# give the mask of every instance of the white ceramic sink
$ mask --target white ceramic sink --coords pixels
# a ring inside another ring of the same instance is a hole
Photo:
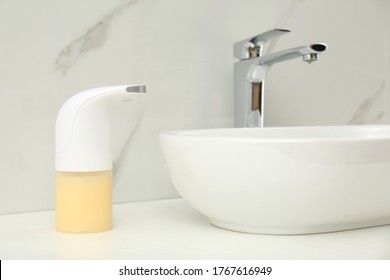
[[[197,210],[207,216],[211,223],[219,227],[243,232],[273,234],[304,234],[336,231],[390,224],[390,126],[384,125],[371,126],[295,127],[214,129],[170,132],[162,133],[160,139],[170,176],[179,193]]]

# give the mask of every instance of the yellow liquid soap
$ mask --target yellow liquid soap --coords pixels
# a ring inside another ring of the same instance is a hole
[[[56,172],[56,229],[61,232],[70,233],[92,233],[106,231],[112,229],[112,170],[107,171],[93,172]]]

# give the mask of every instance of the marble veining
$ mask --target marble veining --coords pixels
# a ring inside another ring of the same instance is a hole
[[[349,121],[348,124],[352,125],[361,124],[383,123],[385,114],[383,103],[385,94],[385,87],[386,83],[384,80],[373,95],[363,100]]]
[[[108,34],[110,25],[114,19],[116,17],[131,5],[139,0],[122,0],[112,11],[108,13],[100,20],[90,28],[81,36],[75,39],[69,44],[62,49],[58,55],[55,60],[54,66],[54,70],[64,75],[68,72],[70,68],[76,64],[80,59],[90,51],[102,47],[106,41]]]
[[[230,1],[221,9],[221,1],[195,0],[153,0],[149,1],[125,0],[101,1],[85,0],[80,7],[80,1],[41,1],[45,8],[27,1],[0,1],[2,45],[0,55],[0,93],[3,131],[7,131],[0,140],[4,148],[0,153],[3,173],[0,179],[0,214],[54,209],[54,176],[53,172],[54,150],[53,139],[56,115],[65,98],[78,90],[105,84],[126,83],[146,83],[149,87],[144,104],[137,104],[128,108],[118,109],[114,123],[113,150],[116,188],[114,202],[137,201],[177,196],[166,173],[158,141],[158,132],[184,128],[207,128],[230,124],[233,114],[233,100],[231,44],[238,38],[243,38],[273,28],[291,28],[294,33],[266,43],[265,53],[275,52],[279,47],[291,47],[307,41],[313,33],[331,46],[317,66],[316,79],[305,79],[300,91],[300,98],[285,99],[296,109],[291,113],[277,102],[283,95],[275,95],[275,101],[268,104],[273,113],[270,124],[292,125],[389,123],[390,44],[389,1],[382,0],[368,1],[361,0],[331,1],[287,0],[262,1],[256,0]],[[292,67],[277,67],[278,75],[273,76],[275,91],[283,93],[295,84],[296,76],[291,76]],[[77,21],[68,18],[76,10],[81,13]],[[369,60],[369,73],[359,65]],[[103,52],[110,60],[93,58]],[[361,44],[362,31],[370,44]],[[371,57],[361,60],[363,52],[369,52]],[[329,78],[335,79],[336,85],[329,85]],[[346,57],[344,44],[350,47]],[[318,90],[314,96],[309,87]],[[122,44],[118,53],[117,40]],[[291,40],[286,46],[280,46],[285,41]],[[278,83],[280,78],[285,78],[285,83]],[[96,70],[96,63],[104,68]]]

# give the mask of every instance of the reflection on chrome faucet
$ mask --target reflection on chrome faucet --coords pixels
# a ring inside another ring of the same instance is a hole
[[[234,44],[234,56],[240,60],[234,65],[234,80],[235,102],[235,127],[264,127],[264,86],[265,78],[270,68],[273,64],[298,57],[302,57],[304,61],[310,63],[317,60],[320,53],[326,50],[327,46],[322,43],[318,43],[306,45],[285,50],[266,55],[262,54],[264,43],[276,37],[289,33],[291,30],[283,29],[274,29],[241,41]]]

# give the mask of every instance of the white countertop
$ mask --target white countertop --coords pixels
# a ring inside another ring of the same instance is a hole
[[[206,218],[196,212],[182,199],[165,200],[122,204],[114,205],[114,229],[107,232],[92,234],[67,234],[56,232],[54,228],[55,211],[51,211],[6,215],[0,215],[0,259],[390,259],[390,226],[386,226],[334,233],[296,236],[276,236],[249,234],[234,232],[217,228],[209,224]]]

